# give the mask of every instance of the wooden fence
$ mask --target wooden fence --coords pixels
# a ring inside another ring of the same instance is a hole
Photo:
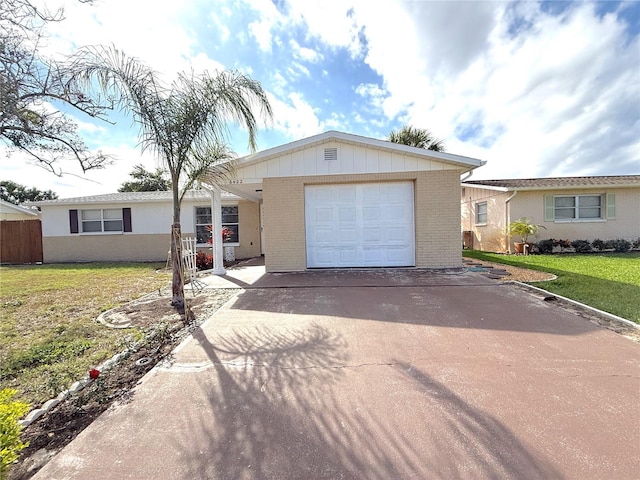
[[[0,222],[0,263],[7,264],[21,264],[43,262],[42,234],[41,220],[5,220]]]

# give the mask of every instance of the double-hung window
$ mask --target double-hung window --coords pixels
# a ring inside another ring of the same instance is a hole
[[[238,205],[233,206],[221,206],[222,224],[223,229],[226,229],[227,233],[224,239],[224,244],[239,244],[239,228]],[[211,207],[196,207],[195,212],[196,237],[198,244],[208,244],[211,237],[211,230],[212,222]]]
[[[554,220],[559,221],[588,220],[600,219],[604,217],[603,212],[603,199],[602,195],[578,195],[574,196],[557,196],[553,197],[554,215]]]
[[[478,225],[486,225],[487,221],[487,202],[480,202],[475,204],[475,223]]]
[[[116,209],[93,209],[81,210],[81,232],[84,233],[107,232],[123,232],[123,210],[120,208]]]
[[[196,207],[195,212],[196,238],[198,244],[207,244],[211,237],[211,233],[210,229],[212,224],[211,207]]]
[[[72,234],[79,234],[83,233],[90,234],[113,233],[127,233],[132,232],[132,210],[129,206],[124,208],[96,209],[69,209],[69,232]]]

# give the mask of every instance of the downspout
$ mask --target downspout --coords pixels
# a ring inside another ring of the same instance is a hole
[[[459,182],[463,183],[471,177],[473,173],[473,170],[471,170],[467,172],[466,176],[465,176],[459,180],[461,181]]]
[[[508,228],[510,223],[510,207],[509,202],[517,195],[518,191],[516,190],[510,197],[506,199],[505,204],[505,225],[507,250],[510,255],[511,253],[511,245],[509,232]]]

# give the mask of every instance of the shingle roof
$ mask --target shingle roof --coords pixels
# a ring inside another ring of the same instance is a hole
[[[467,181],[463,184],[513,189],[537,189],[560,188],[579,188],[603,186],[617,187],[632,186],[640,186],[640,175],[620,175],[616,176],[591,176],[538,178],[520,179],[484,180]]]
[[[156,202],[172,202],[172,191],[157,191],[155,192],[121,192],[106,194],[41,201],[37,202],[32,202],[29,204],[38,205],[69,204],[108,203]],[[185,195],[184,200],[209,200],[212,194],[207,190],[190,190]],[[238,197],[228,192],[222,191],[222,199],[236,199]]]

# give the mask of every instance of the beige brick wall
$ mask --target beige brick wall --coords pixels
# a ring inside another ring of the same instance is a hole
[[[134,262],[147,261],[155,261],[164,262],[167,258],[167,253],[170,247],[170,235],[151,234],[147,235],[125,234],[118,234],[114,235],[76,235],[60,237],[43,237],[43,263],[75,262],[79,259],[86,261],[130,261]]]
[[[460,209],[459,205],[460,179],[459,172],[452,170],[421,172],[416,175],[415,202],[416,234],[416,266],[432,268],[459,267],[461,263]]]
[[[265,243],[265,259],[267,272],[297,271],[306,270],[306,255],[304,189],[305,185],[318,184],[345,183],[410,180],[414,181],[415,206],[416,266],[432,268],[459,267],[461,262],[459,187],[459,173],[455,170],[377,174],[329,176],[266,178],[263,184]]]
[[[263,182],[263,189],[265,242],[264,249],[266,270],[269,272],[298,271],[306,269],[306,250],[304,200],[304,177],[285,177],[283,178],[265,178]]]

